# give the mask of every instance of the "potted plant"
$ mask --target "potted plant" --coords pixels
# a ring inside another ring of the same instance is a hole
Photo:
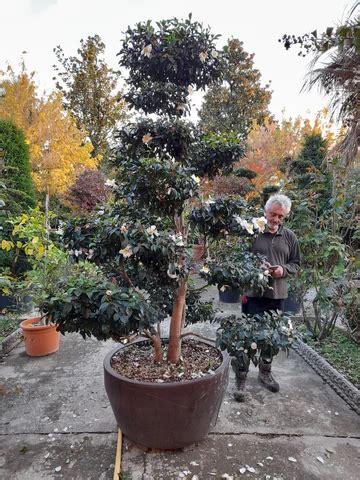
[[[269,358],[276,356],[280,350],[284,350],[288,353],[293,341],[297,338],[297,334],[294,335],[292,321],[288,316],[279,312],[274,312],[268,313],[266,312],[261,315],[248,315],[243,313],[222,318],[220,321],[220,326],[217,332],[217,344],[221,349],[226,349],[232,357],[232,363],[235,370],[244,371],[248,371],[251,361],[256,367],[259,362],[260,352],[266,352]]]
[[[117,133],[118,144],[116,165],[119,172],[113,187],[116,200],[112,206],[100,210],[85,222],[70,222],[64,233],[64,243],[77,263],[73,274],[59,282],[56,295],[48,299],[45,310],[62,332],[77,331],[85,337],[92,335],[99,339],[114,338],[122,342],[104,360],[105,385],[118,425],[128,438],[145,446],[166,449],[181,448],[204,437],[216,419],[227,384],[229,357],[210,342],[183,332],[187,324],[214,318],[211,304],[201,302],[199,290],[193,287],[190,275],[193,264],[190,246],[192,229],[224,238],[227,232],[212,229],[213,218],[204,216],[201,229],[197,228],[196,210],[192,207],[195,198],[203,205],[210,200],[201,198],[200,177],[212,177],[220,171],[231,171],[232,166],[245,152],[238,139],[204,135],[183,118],[188,111],[192,88],[202,89],[221,76],[221,56],[215,47],[216,37],[190,18],[184,21],[173,19],[160,22],[154,27],[150,21],[128,29],[120,54],[120,65],[129,70],[127,100],[129,105],[147,114],[158,114],[158,119],[146,117],[129,124]],[[230,217],[224,223],[235,222],[233,215],[244,202],[214,200],[214,211],[225,203]],[[170,316],[169,337],[164,339],[161,333],[161,322]]]
[[[65,271],[68,264],[68,256],[48,238],[48,234],[45,224],[45,215],[37,208],[27,213],[8,220],[12,226],[12,239],[1,245],[7,250],[13,249],[23,253],[27,257],[30,268],[24,275],[13,282],[12,287],[19,304],[23,304],[25,300],[31,299],[31,305],[39,311],[39,315],[23,320],[20,325],[24,336],[26,353],[30,356],[44,356],[55,352],[59,349],[60,335],[50,317],[43,313],[42,308],[44,301],[54,293],[54,286],[61,274]]]
[[[193,240],[192,247],[192,259],[197,263],[203,261],[205,256],[206,248],[205,239],[202,235],[197,233],[198,232],[193,232],[195,233],[192,242]]]

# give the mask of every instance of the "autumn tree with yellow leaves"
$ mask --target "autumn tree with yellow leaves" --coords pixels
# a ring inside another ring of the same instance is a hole
[[[34,115],[38,108],[39,100],[36,90],[36,85],[34,79],[34,72],[28,72],[26,68],[23,58],[20,64],[20,71],[17,73],[9,64],[6,70],[0,70],[0,86],[4,92],[0,99],[0,118],[4,120],[10,120],[19,128],[23,130],[25,134],[33,121]]]
[[[33,178],[36,189],[40,192],[52,194],[62,194],[74,182],[76,175],[86,168],[95,168],[101,157],[90,157],[93,148],[90,142],[86,140],[86,133],[77,128],[73,118],[69,113],[65,113],[62,107],[62,95],[58,93],[52,93],[49,98],[41,102],[35,119],[27,134],[30,145],[31,159]]]
[[[34,73],[28,73],[23,60],[18,75],[13,68],[9,66],[6,71],[0,72],[0,87],[4,89],[5,93],[0,99],[0,118],[11,120],[20,128],[24,130],[26,140],[30,149],[30,161],[33,180],[36,189],[39,193],[44,193],[48,203],[49,195],[62,194],[73,184],[77,175],[84,169],[94,169],[101,159],[100,155],[93,156],[93,147],[87,136],[87,132],[76,127],[76,122],[70,112],[64,111],[62,94],[58,92],[52,94],[48,97],[39,98],[34,80]]]

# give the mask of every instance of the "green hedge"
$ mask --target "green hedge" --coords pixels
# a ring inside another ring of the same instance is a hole
[[[10,121],[6,120],[0,120],[0,161],[1,179],[3,184],[0,193],[0,197],[5,204],[3,208],[10,214],[19,214],[31,207],[35,207],[36,201],[35,193],[31,177],[30,165],[29,148],[25,141],[23,131]]]

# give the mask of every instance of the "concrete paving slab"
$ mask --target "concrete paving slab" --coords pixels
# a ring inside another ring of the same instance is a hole
[[[231,371],[228,389],[217,422],[210,434],[204,441],[181,452],[156,452],[143,450],[125,439],[122,462],[125,480],[135,479],[148,480],[184,478],[178,472],[191,471],[186,477],[193,480],[219,478],[226,473],[234,478],[283,479],[359,479],[358,468],[360,429],[359,417],[347,405],[294,351],[288,359],[281,354],[274,360],[274,373],[282,386],[278,395],[267,392],[257,381],[257,370],[252,367],[247,384],[247,399],[243,405],[233,401],[234,376]],[[114,342],[99,342],[93,339],[84,340],[77,334],[62,336],[60,351],[48,357],[32,358],[26,356],[23,344],[14,349],[0,365],[0,448],[5,454],[0,463],[0,478],[30,480],[49,478],[111,480],[115,458],[117,427],[103,385],[103,359]],[[214,339],[216,326],[207,323],[190,326],[186,329]],[[205,294],[226,313],[238,311],[240,305],[222,304],[216,300],[217,291],[209,289]],[[239,469],[247,465],[256,471],[240,474]],[[316,456],[321,456],[326,463],[320,463]],[[265,462],[266,456],[272,456],[274,460]],[[295,458],[296,462],[288,461],[289,456]],[[163,331],[168,329],[165,321]],[[62,470],[54,472],[59,465]]]
[[[116,432],[116,426],[103,384],[103,370],[102,363],[106,353],[113,347],[113,342],[102,342],[92,339],[83,340],[81,336],[76,334],[61,336],[61,345],[57,353],[44,357],[28,357],[25,353],[23,344],[16,348],[6,357],[0,367],[1,400],[0,411],[0,428],[2,433],[52,433],[55,427],[62,431],[65,427],[68,432]]]
[[[0,465],[0,478],[6,480],[35,480],[52,479],[79,480],[113,480],[113,475],[117,437],[116,433],[106,434],[91,433],[93,434],[56,434],[52,436],[31,434],[25,435],[4,435],[0,437],[0,449],[3,453]]]
[[[257,380],[258,369],[251,367],[246,384],[246,403],[235,402],[232,397],[235,386],[235,377],[231,370],[229,384],[227,391],[214,432],[221,433],[265,433],[301,435],[352,436],[360,436],[360,417],[335,393],[333,389],[322,380],[295,352],[291,351],[287,359],[284,352],[275,357],[273,367],[274,377],[280,382],[280,392],[276,394],[267,391]]]
[[[128,445],[123,456],[124,474],[133,480],[163,480],[195,479],[204,480],[225,478],[234,480],[245,478],[271,480],[313,480],[317,479],[338,480],[342,478],[349,480],[359,480],[359,464],[360,440],[355,439],[332,438],[316,436],[291,437],[282,435],[277,436],[241,435],[217,435],[211,434],[204,441],[181,452],[148,452],[146,456],[145,471],[143,476],[139,476],[129,460],[130,455],[134,456],[142,451],[132,444]],[[246,469],[245,473],[240,473],[240,469]],[[322,458],[323,464],[317,457]]]

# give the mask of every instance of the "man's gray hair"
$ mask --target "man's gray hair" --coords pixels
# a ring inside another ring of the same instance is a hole
[[[265,210],[266,210],[275,204],[279,205],[285,208],[287,214],[290,212],[292,203],[290,199],[286,195],[280,194],[277,194],[270,196],[265,205]]]

